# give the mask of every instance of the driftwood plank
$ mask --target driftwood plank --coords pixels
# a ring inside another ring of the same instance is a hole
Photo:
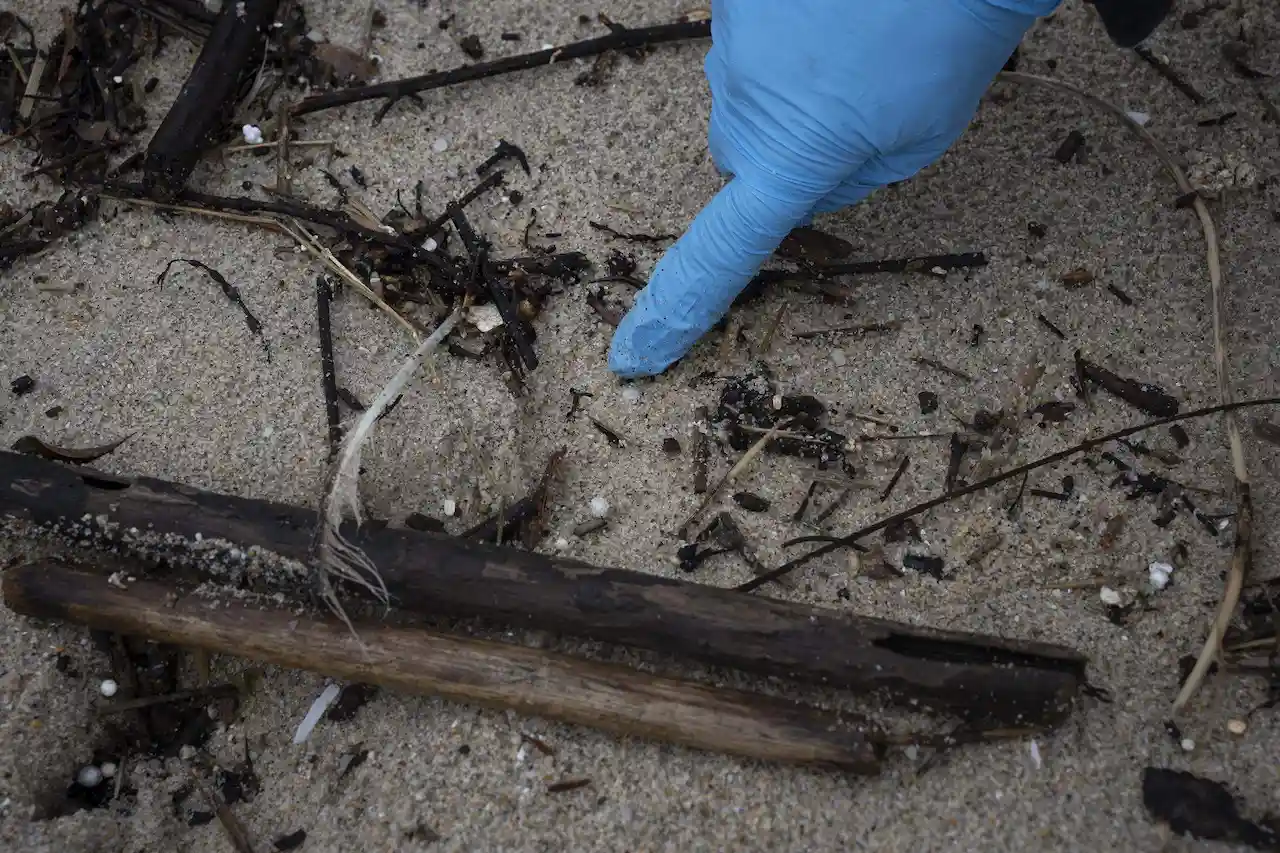
[[[622,644],[753,672],[861,691],[883,691],[894,698],[1002,725],[1050,723],[1065,716],[1084,681],[1085,658],[1075,651],[1056,645],[911,626],[625,570],[594,567],[577,561],[368,523],[361,531],[345,530],[376,564],[398,608],[418,613],[485,618],[504,625],[521,625]],[[316,515],[309,509],[218,494],[150,478],[124,478],[10,453],[0,453],[0,515],[23,518],[114,549],[129,543],[130,529],[167,536],[169,547],[156,571],[179,571],[182,564],[201,577],[255,584],[242,561],[218,560],[210,539],[243,549],[255,546],[292,560],[307,561]],[[184,542],[192,543],[200,536],[199,560],[182,559]],[[131,549],[157,556],[154,544]]]
[[[238,597],[222,601],[181,593],[175,586],[154,581],[131,581],[124,590],[109,583],[106,576],[45,561],[6,571],[2,585],[5,603],[18,614],[59,620],[189,648],[199,648],[394,689],[531,714],[629,736],[637,736],[756,759],[827,766],[863,773],[875,773],[879,765],[877,751],[860,728],[862,722],[785,700],[659,676],[546,651],[379,623],[356,624],[359,640],[338,620],[298,617],[293,610],[261,605]]]

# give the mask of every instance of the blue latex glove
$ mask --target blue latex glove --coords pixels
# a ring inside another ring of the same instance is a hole
[[[814,214],[854,204],[885,184],[907,178],[940,157],[969,124],[981,96],[1035,19],[1054,10],[1061,0],[713,0],[712,45],[704,66],[713,96],[708,143],[719,170],[733,176],[659,262],[649,282],[615,332],[609,356],[609,367],[624,378],[660,373],[678,359],[727,312],[732,302],[794,226],[808,222]]]

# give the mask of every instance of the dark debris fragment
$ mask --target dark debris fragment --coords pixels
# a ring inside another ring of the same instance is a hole
[[[825,405],[812,395],[779,395],[772,379],[763,372],[729,379],[722,392],[714,420],[725,427],[731,447],[741,452],[746,450],[760,438],[761,432],[789,420],[785,430],[789,435],[773,438],[766,447],[767,451],[784,455],[815,459],[822,465],[844,460],[848,437],[822,425],[827,413]]]
[[[326,719],[336,722],[345,722],[353,719],[360,708],[377,695],[379,687],[369,684],[353,683],[344,685],[335,701],[326,713]]]
[[[1280,850],[1280,835],[1272,828],[1250,821],[1240,815],[1236,799],[1223,784],[1187,772],[1149,766],[1143,771],[1142,788],[1144,806],[1155,820],[1164,822],[1178,835],[1243,844],[1262,850]]]
[[[902,558],[903,568],[929,575],[939,580],[945,580],[945,561],[941,556],[906,554]]]
[[[1052,156],[1061,164],[1067,164],[1075,160],[1082,160],[1085,149],[1085,136],[1078,130],[1071,130]]]
[[[745,510],[758,513],[767,511],[770,507],[770,502],[766,499],[752,493],[743,491],[733,494],[733,501]]]
[[[463,37],[458,40],[458,46],[470,59],[478,61],[482,59],[485,54],[483,46],[478,35],[472,34]]]
[[[36,382],[34,378],[27,374],[23,374],[11,380],[10,387],[11,393],[17,396],[22,396],[31,392],[36,386]]]
[[[1078,373],[1087,382],[1095,383],[1108,392],[1147,414],[1157,417],[1165,417],[1177,414],[1179,410],[1179,402],[1159,386],[1123,377],[1097,364],[1086,359],[1077,350],[1075,357]]]
[[[272,843],[275,850],[280,851],[291,851],[299,848],[307,838],[307,832],[303,829],[299,829],[294,832],[276,838]]]

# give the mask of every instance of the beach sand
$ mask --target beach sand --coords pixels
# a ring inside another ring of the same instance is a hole
[[[249,748],[263,790],[233,808],[261,844],[304,828],[304,851],[1226,850],[1168,836],[1142,809],[1140,775],[1148,764],[1183,769],[1226,782],[1258,814],[1280,811],[1279,723],[1261,682],[1217,673],[1177,721],[1191,752],[1165,731],[1183,657],[1198,652],[1221,591],[1232,536],[1212,536],[1185,514],[1161,529],[1151,500],[1127,501],[1109,469],[1073,461],[1034,473],[1028,486],[1052,490],[1070,473],[1077,489],[1069,502],[1027,498],[1016,521],[1005,513],[1018,484],[948,504],[920,518],[926,551],[946,558],[947,581],[911,572],[889,581],[861,577],[840,553],[811,563],[771,595],[893,620],[1062,643],[1090,655],[1090,677],[1113,701],[1085,700],[1061,729],[1029,739],[891,757],[875,779],[756,763],[421,697],[381,693],[347,723],[322,722],[304,746],[291,745],[293,731],[326,681],[320,675],[266,668],[262,683],[206,747],[216,759],[235,764]],[[851,308],[781,288],[735,313],[746,344],[713,337],[630,401],[604,363],[610,335],[574,286],[551,298],[536,325],[541,362],[523,398],[511,396],[495,363],[439,358],[383,422],[365,452],[361,489],[370,516],[396,520],[458,502],[457,532],[530,488],[552,450],[568,446],[541,547],[598,564],[676,576],[674,529],[694,507],[687,436],[696,405],[715,405],[720,386],[695,377],[747,373],[754,345],[785,302],[787,311],[766,358],[782,390],[814,394],[833,407],[832,427],[853,434],[882,431],[861,414],[898,424],[902,433],[952,432],[955,418],[1012,404],[1021,371],[1037,358],[1047,366],[1034,401],[1072,400],[1073,351],[1172,392],[1186,409],[1217,402],[1203,235],[1155,158],[1113,120],[1060,93],[996,85],[969,131],[935,167],[817,225],[854,243],[856,258],[984,250],[989,266],[945,276],[881,275],[848,280]],[[315,505],[327,456],[312,283],[320,269],[281,237],[249,226],[104,202],[101,220],[0,276],[0,380],[31,374],[34,392],[0,397],[0,442],[32,434],[69,446],[132,437],[96,466],[256,498]],[[371,126],[376,101],[308,116],[302,138],[336,140],[335,175],[357,165],[369,185],[358,192],[373,211],[387,211],[421,179],[432,210],[464,191],[499,137],[523,146],[534,173],[506,172],[522,203],[492,192],[468,212],[501,255],[517,255],[529,213],[536,206],[535,242],[588,253],[600,269],[614,247],[635,254],[645,275],[662,247],[612,242],[586,223],[677,235],[721,184],[706,150],[705,42],[659,47],[642,64],[623,57],[602,87],[574,86],[581,63],[428,92]],[[1245,29],[1258,67],[1280,71],[1280,10],[1262,0],[1233,3],[1187,30],[1175,15],[1151,42],[1208,98],[1197,107],[1132,54],[1112,47],[1089,10],[1074,0],[1027,35],[1019,69],[1072,82],[1148,117],[1148,129],[1208,182],[1225,168],[1243,184],[1211,204],[1221,232],[1234,386],[1241,397],[1276,395],[1280,314],[1279,129],[1219,49]],[[191,828],[171,803],[188,778],[181,760],[136,759],[125,767],[134,796],[53,820],[31,820],[36,805],[58,798],[102,735],[92,709],[108,665],[83,630],[0,612],[0,850],[69,853],[230,849],[216,822]],[[688,8],[660,0],[567,7],[541,0],[446,4],[378,0],[389,24],[373,33],[384,80],[467,62],[455,40],[474,33],[493,57],[603,33],[577,16],[602,11],[631,25],[670,21]],[[868,482],[826,526],[847,531],[938,493],[946,466],[947,441],[865,442],[852,461]],[[371,399],[413,347],[405,332],[350,291],[333,308],[339,379],[362,399]],[[815,471],[809,462],[767,456],[738,486],[773,501],[767,514],[736,513],[766,565],[780,563],[785,539],[811,532],[789,521]],[[1166,475],[1200,489],[1205,513],[1230,512],[1230,468],[1220,420],[1186,423],[1192,443]],[[1060,425],[1024,429],[1018,462],[1146,417],[1102,394]],[[1257,512],[1255,576],[1275,578],[1278,449],[1246,435]],[[1097,587],[1060,588],[1106,575],[1127,598],[1145,587],[1151,561],[1168,561],[1186,544],[1172,583],[1120,626],[1109,620]],[[145,104],[153,128],[178,90],[196,48],[178,38],[129,74],[161,81]],[[202,163],[191,185],[216,193],[274,181],[274,158],[234,155]],[[233,281],[265,328],[271,361],[214,284],[197,271],[178,267],[161,288],[155,278],[172,257],[199,258]],[[34,155],[18,143],[0,149],[6,201],[17,206],[58,194],[50,179],[19,180]],[[310,24],[335,43],[360,44],[365,5],[306,1]],[[835,324],[900,321],[893,334],[803,340],[794,333]],[[726,587],[749,579],[751,570],[732,554],[712,560],[691,579]],[[595,394],[582,403],[626,438],[613,448],[582,415],[566,420],[571,386]],[[59,22],[55,3],[16,2],[46,45]],[[316,167],[299,169],[295,192],[325,206],[337,197]],[[611,504],[610,526],[583,539],[570,535],[596,496]],[[1051,156],[1071,129],[1085,134],[1087,156],[1064,166]],[[59,548],[13,534],[2,555],[20,559]],[[999,531],[1005,540],[980,566],[963,560],[981,537]],[[1108,551],[1098,546],[1106,521],[1123,512],[1129,521]],[[905,451],[912,463],[888,500],[879,495]],[[1094,283],[1070,290],[1058,279],[1078,267],[1095,273]],[[359,744],[368,760],[339,780],[338,763]],[[548,794],[547,782],[589,776],[581,790]],[[971,376],[968,382],[913,362],[931,357]],[[712,452],[713,480],[737,458],[728,448]],[[215,681],[252,664],[215,658]],[[939,395],[938,411],[921,415],[918,391]],[[527,748],[525,733],[554,746],[554,757]],[[1196,122],[1232,109],[1239,115],[1219,127]],[[1174,448],[1165,429],[1143,439],[1156,448]],[[686,445],[680,457],[662,453],[667,436]],[[1227,732],[1231,718],[1249,720],[1242,737]]]

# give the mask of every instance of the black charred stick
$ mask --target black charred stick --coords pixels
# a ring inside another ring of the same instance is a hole
[[[454,219],[454,214],[460,212],[486,192],[491,189],[502,184],[506,174],[499,169],[487,175],[474,187],[456,200],[448,205],[445,211],[420,229],[415,229],[414,234],[426,237],[432,236],[440,231],[444,225]]]
[[[918,357],[911,359],[916,363],[922,366],[926,366],[963,380],[971,382],[974,381],[972,376],[957,369],[949,366],[935,359],[924,357]]]
[[[151,197],[167,201],[180,192],[215,133],[223,126],[243,82],[258,70],[259,61],[265,46],[265,35],[273,20],[279,0],[239,0],[224,4],[181,91],[148,145],[144,169],[143,183]]]
[[[622,232],[607,225],[594,221],[588,221],[588,225],[594,230],[602,232],[613,238],[638,243],[654,243],[674,240],[676,235],[668,234],[654,234]]]
[[[476,175],[483,175],[498,163],[505,159],[514,159],[528,175],[532,173],[526,156],[521,148],[503,139],[499,139],[493,154],[476,167]]]
[[[1143,47],[1135,47],[1134,53],[1174,87],[1196,105],[1202,105],[1207,101],[1203,95],[1164,60],[1158,57],[1148,49]]]
[[[497,308],[504,322],[504,328],[524,369],[531,370],[537,367],[538,360],[526,333],[524,321],[513,304],[503,284],[494,273],[487,257],[487,248],[469,223],[460,207],[451,211],[451,218],[481,276],[486,292]]]
[[[944,493],[949,493],[955,490],[958,482],[960,467],[968,450],[968,444],[962,439],[958,433],[953,433],[950,440],[949,459],[944,482]]]
[[[450,263],[436,254],[423,250],[408,236],[365,228],[343,213],[284,199],[264,200],[242,197],[213,195],[186,189],[178,193],[174,200],[183,204],[215,210],[252,214],[267,213],[288,216],[336,230],[350,238],[386,246],[406,252],[414,261],[426,264],[455,281],[461,278],[460,272]],[[146,198],[146,188],[136,184],[109,181],[104,184],[105,194],[129,198]]]
[[[887,501],[896,487],[899,481],[906,471],[910,462],[910,456],[904,455],[901,460],[889,482],[881,494],[881,501]]]
[[[317,321],[322,371],[322,386],[328,432],[329,456],[331,461],[336,457],[342,442],[342,433],[339,408],[339,392],[336,379],[331,319],[331,310],[332,291],[328,282],[322,275],[316,278]]]
[[[695,412],[695,418],[692,430],[693,488],[695,494],[705,494],[708,488],[709,443],[707,433],[710,427],[709,412],[707,407],[699,406]]]
[[[1093,381],[1109,393],[1150,415],[1158,417],[1164,417],[1176,414],[1180,410],[1178,401],[1158,386],[1122,377],[1101,366],[1084,359],[1077,351],[1076,358],[1077,367],[1086,382]]]
[[[751,283],[757,285],[784,281],[824,279],[843,276],[888,273],[924,273],[939,274],[954,270],[985,266],[988,262],[987,255],[979,252],[918,256],[881,260],[808,265],[800,270],[762,270]]]
[[[295,116],[335,107],[375,99],[395,100],[412,94],[489,77],[592,57],[611,51],[709,37],[710,26],[707,20],[622,30],[599,38],[582,41],[563,46],[393,81],[335,91],[307,98],[291,109]]]
[[[1107,283],[1107,290],[1118,299],[1124,306],[1133,306],[1133,299],[1125,292],[1117,286],[1111,283]]]
[[[1036,314],[1037,321],[1052,333],[1056,337],[1062,340],[1066,339],[1067,335],[1051,321],[1042,314]]]
[[[802,521],[818,485],[818,481],[814,480],[810,484],[803,499],[792,517],[792,521],[798,523]]]

